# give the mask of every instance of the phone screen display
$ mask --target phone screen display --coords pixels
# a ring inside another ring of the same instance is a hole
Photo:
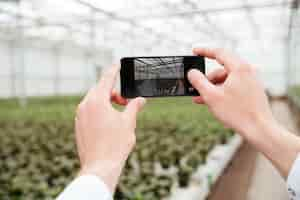
[[[183,57],[169,57],[171,58],[165,57],[167,58],[138,58],[134,60],[135,84],[137,93],[141,96],[176,96],[183,95],[185,94],[184,77],[184,68]]]
[[[124,97],[129,96],[134,97],[138,96],[149,97],[174,96],[189,96],[198,94],[194,88],[191,85],[187,79],[187,74],[190,69],[195,68],[201,70],[203,73],[205,70],[204,58],[200,57],[190,56],[174,56],[172,57],[146,57],[126,58],[122,60],[121,77],[122,87],[122,93]]]

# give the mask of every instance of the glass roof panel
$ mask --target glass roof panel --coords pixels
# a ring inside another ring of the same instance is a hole
[[[74,15],[85,15],[89,14],[90,10],[89,8],[80,4],[76,3],[76,1],[72,0],[63,0],[65,1],[57,0],[22,0],[32,5],[33,8],[38,12],[43,13],[47,13],[53,15],[59,16]]]
[[[247,4],[248,3],[250,5],[264,5],[268,4],[270,5],[274,4],[289,3],[293,1],[291,0],[248,0]]]
[[[190,1],[194,1],[197,4],[199,9],[203,10],[210,9],[216,9],[225,8],[238,7],[243,5],[244,3],[244,1],[242,0],[233,0],[217,1],[217,3],[213,3],[209,0],[200,1],[192,0]]]
[[[107,1],[91,0],[22,0],[19,8],[16,3],[0,2],[0,29],[7,29],[9,23],[16,24],[19,11],[23,19],[17,23],[22,24],[26,30],[25,35],[36,35],[55,40],[60,39],[66,39],[65,35],[70,32],[72,33],[72,40],[77,41],[82,44],[90,44],[91,38],[94,37],[95,43],[116,43],[119,41],[129,41],[134,40],[136,46],[145,46],[144,49],[149,49],[154,43],[178,46],[181,48],[190,47],[195,41],[204,43],[208,40],[217,42],[208,42],[218,44],[222,43],[249,40],[255,40],[267,38],[283,38],[287,36],[287,29],[289,22],[290,10],[288,4],[293,0],[230,0],[213,2],[209,0],[153,0],[149,1],[133,0],[111,0]],[[96,35],[92,36],[94,30]]]
[[[0,13],[0,24],[5,24],[10,23],[14,21],[14,18],[13,17],[9,15],[4,13]]]

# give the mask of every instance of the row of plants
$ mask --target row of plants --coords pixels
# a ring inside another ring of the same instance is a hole
[[[0,100],[0,199],[14,200],[21,199],[54,199],[77,174],[80,166],[77,156],[73,128],[74,111],[81,97],[50,97],[46,98],[35,98],[29,100],[27,107],[19,108],[17,100]],[[137,145],[130,157],[120,179],[119,185],[115,194],[115,199],[142,200],[149,200],[162,199],[170,195],[172,187],[188,187],[191,175],[199,165],[205,163],[208,152],[217,144],[223,144],[233,135],[232,131],[225,128],[215,120],[205,107],[192,104],[191,98],[165,98],[149,100],[146,107],[139,116],[137,132]]]
[[[293,113],[294,114],[297,125],[300,127],[300,86],[294,86],[290,88],[289,87],[288,93],[288,97],[290,106]]]
[[[300,86],[292,86],[294,87],[290,87],[288,90],[288,95],[290,99],[292,99],[297,102],[300,103]],[[300,107],[300,104],[299,105]]]

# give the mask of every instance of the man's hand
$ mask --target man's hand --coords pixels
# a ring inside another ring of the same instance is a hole
[[[262,83],[258,79],[254,67],[237,57],[221,49],[200,49],[194,49],[194,54],[199,55],[213,59],[225,67],[213,72],[207,77],[198,70],[191,70],[188,75],[191,84],[198,90],[201,96],[193,98],[195,103],[202,104],[206,104],[215,117],[221,121],[224,125],[233,129],[240,134],[259,151],[260,151],[273,162],[274,165],[285,178],[287,176],[294,161],[300,151],[300,142],[299,138],[291,134],[277,123],[273,117]]]
[[[107,71],[97,86],[91,89],[85,98],[78,106],[76,120],[76,141],[81,164],[81,168],[80,175],[93,174],[98,176],[107,184],[113,194],[118,182],[119,177],[127,159],[135,144],[136,140],[135,132],[137,115],[145,103],[145,98],[137,98],[129,102],[118,94],[112,91],[119,68],[118,66],[114,66]],[[123,113],[114,109],[111,103],[111,101],[121,105],[127,105]]]
[[[214,59],[219,63],[224,66],[224,69],[220,69],[213,72],[206,78],[199,70],[191,70],[188,76],[191,83],[199,92],[202,95],[193,99],[195,103],[203,104],[202,103],[207,104],[211,112],[225,125],[243,134],[247,134],[254,128],[253,125],[260,120],[273,122],[274,121],[266,95],[262,84],[258,79],[254,67],[237,57],[221,49],[195,49],[194,54],[199,55]],[[247,135],[247,137],[251,137],[251,135]]]

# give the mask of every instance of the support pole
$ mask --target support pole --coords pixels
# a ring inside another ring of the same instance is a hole
[[[90,22],[89,24],[90,28],[89,43],[90,41],[89,47],[86,53],[86,60],[87,65],[85,71],[85,79],[86,79],[85,83],[85,87],[87,90],[90,86],[91,82],[94,82],[94,80],[91,80],[92,76],[91,78],[90,73],[92,69],[95,71],[96,71],[95,60],[95,53],[97,49],[96,42],[96,30],[97,26],[96,21],[96,11],[92,8],[90,8]]]
[[[19,45],[17,52],[18,52],[16,56],[18,68],[19,68],[19,73],[17,73],[17,80],[19,80],[19,93],[18,95],[19,103],[21,107],[25,107],[27,104],[27,99],[26,82],[25,65],[25,61],[24,42],[24,35],[23,20],[21,8],[21,1],[19,1],[18,4],[18,10],[19,8],[17,19],[17,42]]]
[[[10,69],[11,69],[10,72],[10,80],[11,90],[11,94],[10,92],[11,97],[16,97],[17,95],[16,80],[17,82],[16,77],[16,71],[15,58],[14,54],[15,46],[15,41],[13,40],[9,42],[9,53]]]
[[[54,94],[57,96],[61,95],[60,94],[60,90],[61,78],[60,74],[61,60],[60,62],[61,56],[61,47],[57,45],[55,45],[55,47],[53,49],[55,58],[54,59],[54,66],[55,64],[54,69],[55,69],[54,74],[53,87],[54,85]]]
[[[294,0],[291,5],[290,16],[289,26],[288,30],[287,47],[287,51],[286,58],[287,62],[286,75],[286,84],[288,88],[294,85],[295,83],[295,82],[294,78],[296,74],[296,78],[297,76],[297,68],[296,71],[293,64],[294,58],[293,59],[294,53],[293,55],[294,50],[293,47],[295,40],[293,39],[294,35],[293,30],[293,26],[297,11],[299,8],[300,1],[298,0]]]

